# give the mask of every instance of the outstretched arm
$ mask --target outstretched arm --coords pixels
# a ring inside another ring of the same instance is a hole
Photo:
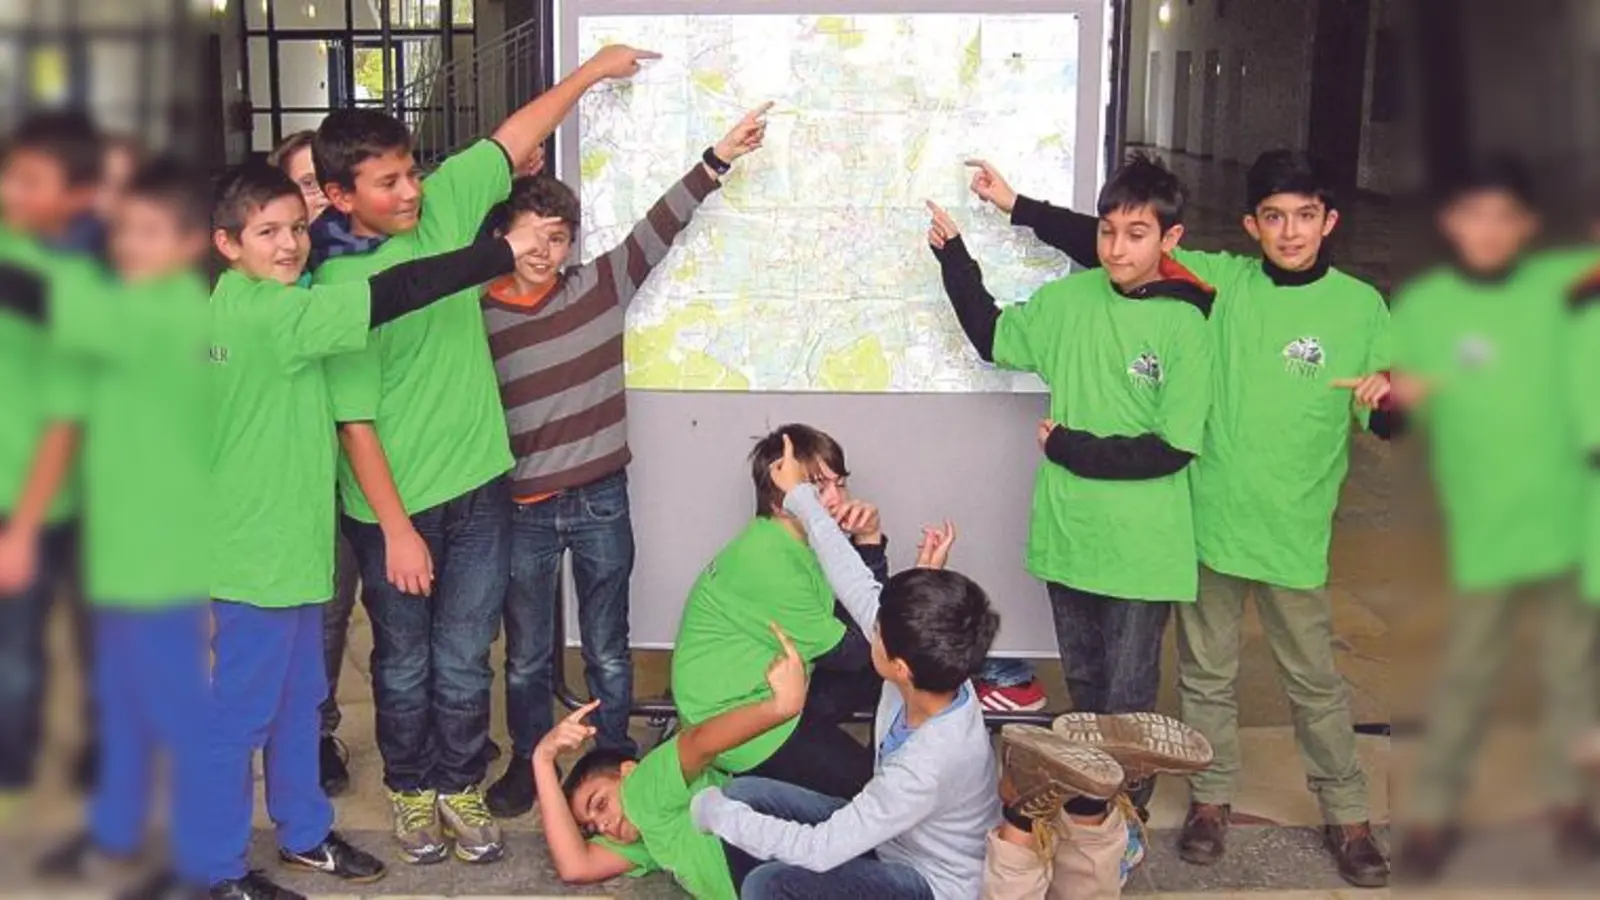
[[[557,84],[517,110],[494,131],[492,138],[504,149],[514,168],[523,168],[533,159],[539,148],[587,91],[596,84],[608,78],[623,79],[630,78],[639,71],[641,61],[660,58],[658,53],[619,45],[612,45],[603,48]]]
[[[765,699],[726,711],[696,725],[689,726],[677,737],[680,768],[685,784],[692,784],[718,756],[743,745],[800,714],[804,706],[807,689],[807,677],[805,664],[794,644],[777,625],[773,624],[771,628],[779,644],[779,652],[768,670],[767,679],[772,695]]]
[[[940,207],[929,200],[928,206],[934,217],[929,232],[929,243],[939,264],[945,290],[963,330],[982,359],[987,362],[994,362],[994,346],[1000,315],[995,299],[984,286],[982,271],[967,249],[952,218]]]
[[[585,717],[599,705],[599,701],[592,701],[569,715],[544,737],[534,751],[532,764],[543,830],[553,865],[563,882],[578,884],[599,882],[625,874],[633,867],[629,861],[600,845],[586,839],[574,816],[564,792],[556,765],[557,756],[563,751],[578,750],[594,733],[595,729],[584,722]]]
[[[1042,242],[1061,251],[1083,268],[1099,267],[1097,240],[1099,223],[1098,218],[1020,195],[1010,186],[994,166],[982,159],[970,159],[965,165],[976,168],[969,186],[974,194],[1010,216],[1012,224],[1030,228]]]

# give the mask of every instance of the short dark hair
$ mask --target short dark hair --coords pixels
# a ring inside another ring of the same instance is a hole
[[[289,160],[303,150],[312,148],[318,132],[314,130],[303,130],[291,134],[269,153],[267,160],[269,164],[287,172]]]
[[[206,231],[211,215],[209,186],[205,177],[191,161],[168,155],[159,155],[142,163],[129,181],[125,194],[126,198],[145,200],[167,208],[177,217],[180,227],[186,231]]]
[[[757,503],[756,516],[767,517],[783,505],[784,495],[771,480],[770,467],[784,457],[783,437],[788,436],[793,446],[794,456],[803,464],[821,461],[840,478],[848,477],[843,448],[830,435],[807,425],[790,423],[782,426],[758,441],[749,456]]]
[[[406,126],[396,118],[378,110],[368,109],[339,109],[330,113],[318,127],[313,144],[313,164],[320,184],[336,184],[347,190],[354,190],[356,169],[362,162],[397,151],[403,152],[412,150],[412,138]]]
[[[508,199],[495,210],[493,217],[495,228],[501,230],[508,228],[517,216],[530,213],[547,218],[559,218],[568,225],[574,235],[578,233],[581,217],[580,202],[570,187],[559,180],[546,174],[519,177],[514,180]]]
[[[911,672],[912,685],[918,689],[933,692],[952,692],[981,669],[1001,621],[982,588],[966,577],[954,571],[916,568],[891,576],[880,594],[877,624],[885,655],[905,662]]]
[[[595,747],[578,759],[573,768],[565,777],[562,787],[564,795],[569,803],[583,784],[596,777],[604,776],[620,778],[623,764],[637,761],[633,755],[625,751],[608,748]]]
[[[1512,153],[1496,152],[1471,159],[1439,179],[1436,191],[1438,204],[1443,209],[1468,195],[1491,192],[1506,192],[1531,209],[1537,209],[1540,200],[1530,168],[1522,158]]]
[[[212,228],[220,229],[237,238],[246,225],[249,216],[277,199],[290,196],[300,200],[303,196],[298,188],[281,169],[264,162],[252,161],[238,165],[224,175],[217,187],[211,213]]]
[[[1312,197],[1322,202],[1328,210],[1336,210],[1336,196],[1334,187],[1325,169],[1319,161],[1307,154],[1286,149],[1263,152],[1248,170],[1246,178],[1246,212],[1252,215],[1263,200],[1278,194],[1291,194]]]
[[[36,111],[22,121],[13,133],[6,147],[7,156],[22,150],[36,152],[51,158],[61,166],[67,182],[72,187],[94,186],[102,179],[104,168],[104,146],[100,131],[88,115],[76,109]]]
[[[1135,153],[1115,171],[1100,192],[1097,204],[1097,215],[1103,219],[1113,212],[1133,210],[1149,206],[1155,214],[1163,233],[1182,222],[1186,196],[1180,179],[1153,157],[1143,153]]]

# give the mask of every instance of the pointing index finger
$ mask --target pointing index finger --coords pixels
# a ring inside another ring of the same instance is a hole
[[[601,700],[593,700],[575,710],[566,717],[566,721],[575,724],[581,724],[586,717],[590,713],[600,706]]]
[[[1362,379],[1356,378],[1341,378],[1332,380],[1330,384],[1332,387],[1340,389],[1353,389],[1357,387],[1362,383]]]
[[[792,641],[780,626],[775,622],[770,622],[769,627],[779,642],[781,648],[786,656],[798,656],[798,651]]]

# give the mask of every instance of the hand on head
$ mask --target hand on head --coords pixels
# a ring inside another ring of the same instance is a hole
[[[805,468],[795,457],[792,439],[786,434],[782,434],[783,455],[769,466],[769,475],[774,485],[784,496],[809,479],[809,474]]]

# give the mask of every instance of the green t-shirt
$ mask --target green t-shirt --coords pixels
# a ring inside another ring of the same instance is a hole
[[[1585,519],[1580,557],[1583,594],[1600,602],[1600,299],[1594,299],[1574,309],[1570,329],[1572,340],[1567,356],[1573,368],[1569,406],[1576,422],[1577,438],[1586,471],[1584,478]]]
[[[1044,285],[1025,303],[1005,308],[997,325],[993,360],[1002,367],[1037,373],[1050,389],[1050,417],[1060,424],[1104,437],[1156,433],[1175,448],[1199,455],[1212,391],[1212,348],[1205,315],[1190,303],[1167,299],[1129,299],[1115,292],[1104,270],[1090,270]],[[1172,475],[1145,481],[1084,479],[1046,459],[1039,466],[1033,498],[1027,554],[1027,570],[1042,580],[1116,598],[1167,601],[1193,601],[1198,583],[1188,467]]]
[[[685,722],[696,725],[726,711],[771,697],[765,674],[780,648],[769,626],[775,621],[789,636],[808,663],[835,647],[844,635],[844,626],[834,615],[834,596],[812,550],[772,518],[756,518],[711,561],[692,587],[673,646],[671,677],[674,701]],[[717,758],[717,767],[730,772],[745,772],[769,758],[793,732],[797,720],[792,720]]]
[[[1332,388],[1332,380],[1361,376],[1390,368],[1389,312],[1380,294],[1369,285],[1333,268],[1310,285],[1278,287],[1265,273],[1258,257],[1178,252],[1179,260],[1218,289],[1211,319],[1216,358],[1212,404],[1202,453],[1190,468],[1197,548],[1200,561],[1217,572],[1294,589],[1312,589],[1326,584],[1333,517],[1348,464],[1352,417],[1366,422],[1350,391]]]
[[[499,390],[475,290],[467,290],[378,329],[366,350],[330,360],[326,366],[337,421],[372,421],[384,448],[398,492],[411,515],[461,496],[509,470],[513,464]],[[420,222],[414,231],[392,237],[371,253],[331,258],[315,270],[318,285],[362,281],[399,263],[458,249],[474,242],[487,215],[510,191],[510,169],[503,148],[485,139],[451,158],[425,180]],[[346,514],[365,522],[377,519],[358,485],[347,460],[340,459],[339,484]]]
[[[83,372],[48,340],[39,324],[0,308],[0,521],[8,517],[18,501],[47,426],[52,422],[76,420],[81,416],[84,399]],[[0,266],[18,269],[43,279],[52,297],[82,290],[98,296],[106,290],[93,265],[87,259],[51,252],[28,238],[0,229]],[[79,489],[76,465],[47,510],[47,523],[57,524],[69,519],[77,510]]]
[[[338,446],[323,360],[365,348],[369,335],[370,303],[367,280],[332,287],[296,288],[230,271],[221,277],[210,300],[216,321],[210,357],[218,404],[210,519],[218,548],[212,584],[212,596],[263,607],[286,607],[327,601],[332,595],[335,537],[335,468]]]
[[[136,285],[115,286],[102,282],[100,290],[64,293],[51,299],[51,338],[64,354],[72,356],[85,374],[82,457],[87,501],[84,520],[87,591],[94,605],[146,609],[207,598],[211,532],[205,519],[213,406],[204,364],[209,324],[205,282],[198,274],[185,273]]]
[[[699,832],[690,816],[690,800],[703,789],[723,786],[729,778],[717,769],[709,768],[691,783],[684,783],[676,737],[650,751],[622,781],[621,798],[624,813],[641,834],[639,842],[631,846],[603,840],[602,845],[635,865],[630,874],[637,876],[660,870],[668,871],[682,888],[697,900],[736,900],[737,895],[721,840],[714,835]]]
[[[1596,254],[1563,252],[1529,256],[1503,281],[1485,283],[1468,279],[1452,268],[1440,267],[1418,278],[1398,295],[1393,313],[1396,367],[1418,375],[1432,386],[1418,417],[1428,432],[1433,474],[1438,487],[1454,584],[1460,591],[1493,591],[1570,572],[1578,560],[1582,463],[1569,406],[1570,366],[1565,358],[1568,336],[1567,293],[1580,274],[1595,263]]]

